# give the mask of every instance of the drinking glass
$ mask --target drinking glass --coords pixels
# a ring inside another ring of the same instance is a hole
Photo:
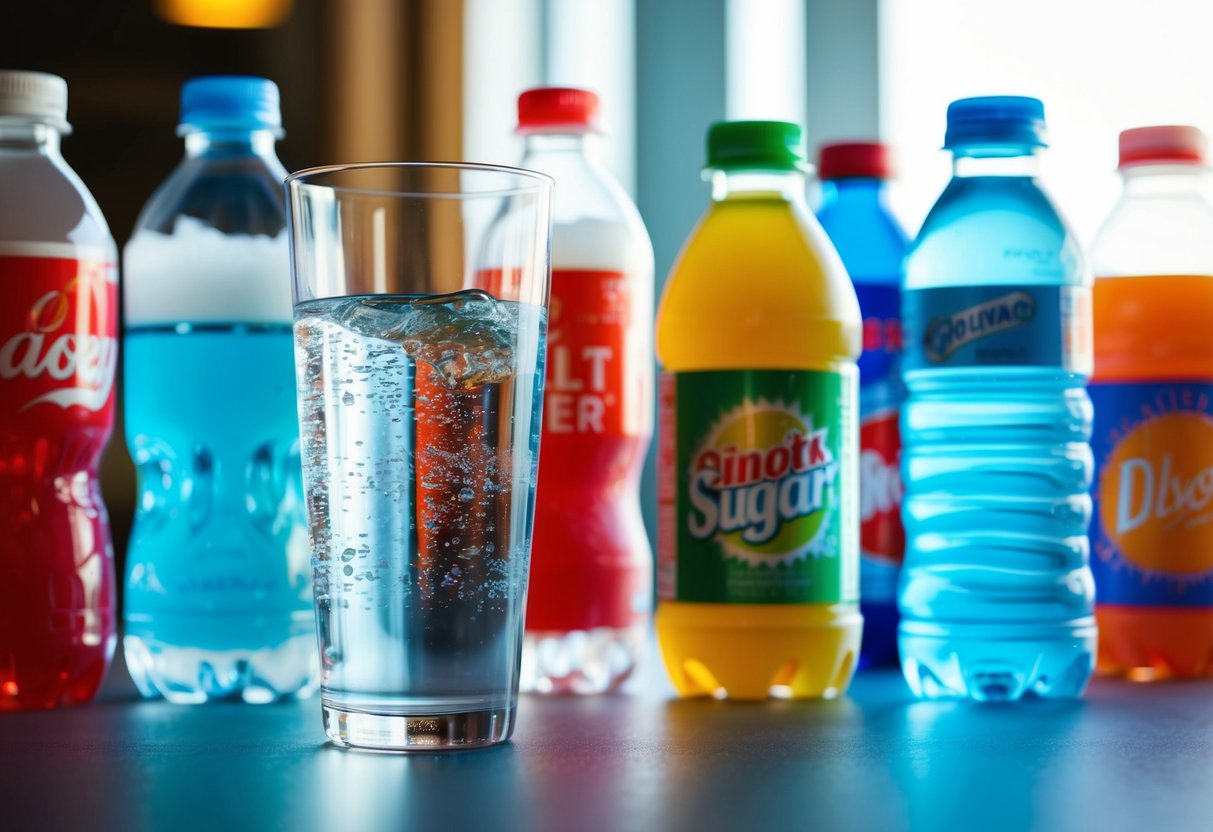
[[[326,734],[337,745],[389,750],[468,748],[508,740],[515,720],[537,461],[549,283],[551,179],[538,173],[493,166],[401,163],[337,166],[303,170],[288,177],[299,417],[322,673],[321,699]]]

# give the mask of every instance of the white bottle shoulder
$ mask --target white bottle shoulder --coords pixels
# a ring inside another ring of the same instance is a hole
[[[128,326],[151,326],[181,323],[289,323],[292,319],[292,305],[288,242],[285,230],[274,237],[263,235],[227,235],[195,219],[183,216],[177,219],[172,235],[144,229],[137,232],[124,250],[124,280],[125,320]]]
[[[116,248],[104,217],[94,198],[74,171],[59,157],[32,153],[0,157],[0,202],[9,206],[19,206],[20,210],[10,210],[0,228],[0,254],[16,256],[72,257],[103,260],[116,264],[117,258]]]

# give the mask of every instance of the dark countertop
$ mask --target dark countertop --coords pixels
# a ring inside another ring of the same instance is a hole
[[[781,829],[979,832],[1032,829],[1167,832],[1213,829],[1213,682],[1145,686],[1097,680],[1082,703],[1024,703],[1014,706],[913,702],[899,674],[885,670],[859,676],[848,699],[830,703],[674,701],[658,669],[650,667],[637,694],[585,699],[524,698],[513,742],[487,750],[403,756],[343,751],[325,744],[317,699],[282,705],[175,706],[162,702],[137,702],[120,666],[116,668],[100,701],[88,707],[52,712],[0,714],[0,830],[209,830],[440,830]]]

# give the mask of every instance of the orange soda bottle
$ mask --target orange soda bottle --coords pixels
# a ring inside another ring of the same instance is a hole
[[[1096,466],[1091,566],[1096,579],[1097,615],[1100,638],[1097,671],[1141,681],[1213,675],[1213,473],[1213,221],[1213,205],[1206,196],[1206,137],[1194,127],[1169,126],[1131,129],[1120,134],[1120,170],[1125,184],[1122,198],[1100,230],[1093,245],[1095,365],[1089,392],[1095,407],[1093,448]]]

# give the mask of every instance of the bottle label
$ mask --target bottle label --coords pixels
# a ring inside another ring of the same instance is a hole
[[[5,299],[0,305],[0,418],[7,424],[25,423],[50,430],[59,424],[111,426],[114,397],[114,385],[118,356],[117,325],[117,277],[115,265],[98,260],[53,257],[0,255],[0,281]]]
[[[1096,462],[1091,566],[1095,577],[1099,604],[1192,607],[1213,606],[1213,381],[1178,381],[1162,383],[1092,383],[1088,390],[1095,408],[1093,447]]]
[[[898,284],[855,283],[855,288],[863,320],[863,351],[858,362],[861,386],[868,386],[896,376],[903,342],[900,291]]]
[[[602,628],[625,628],[644,623],[652,605],[652,551],[639,519],[638,479],[651,430],[652,366],[648,288],[623,272],[555,269],[552,275],[542,449],[538,475],[526,627],[531,631],[564,632]]]
[[[895,599],[897,571],[903,561],[905,537],[900,515],[901,500],[899,410],[903,397],[899,375],[902,338],[900,291],[896,284],[871,284],[859,282],[855,286],[863,319],[863,352],[859,360],[860,380],[860,503],[861,587],[864,600],[889,603]]]
[[[858,595],[858,497],[856,415],[856,373],[763,370],[698,372],[662,375],[660,392],[659,497],[659,593],[663,599],[711,603],[855,603]]]
[[[946,287],[910,290],[904,293],[906,335],[909,346],[904,359],[905,370],[994,366],[1029,366],[1056,367],[1085,373],[1089,371],[1091,351],[1090,288],[1077,286],[997,285]]]
[[[552,276],[544,414],[544,436],[577,434],[582,435],[639,436],[646,430],[645,415],[651,405],[651,394],[633,382],[644,373],[642,362],[649,361],[646,335],[638,330],[640,322],[632,307],[634,294],[626,277],[622,272],[556,269]]]

